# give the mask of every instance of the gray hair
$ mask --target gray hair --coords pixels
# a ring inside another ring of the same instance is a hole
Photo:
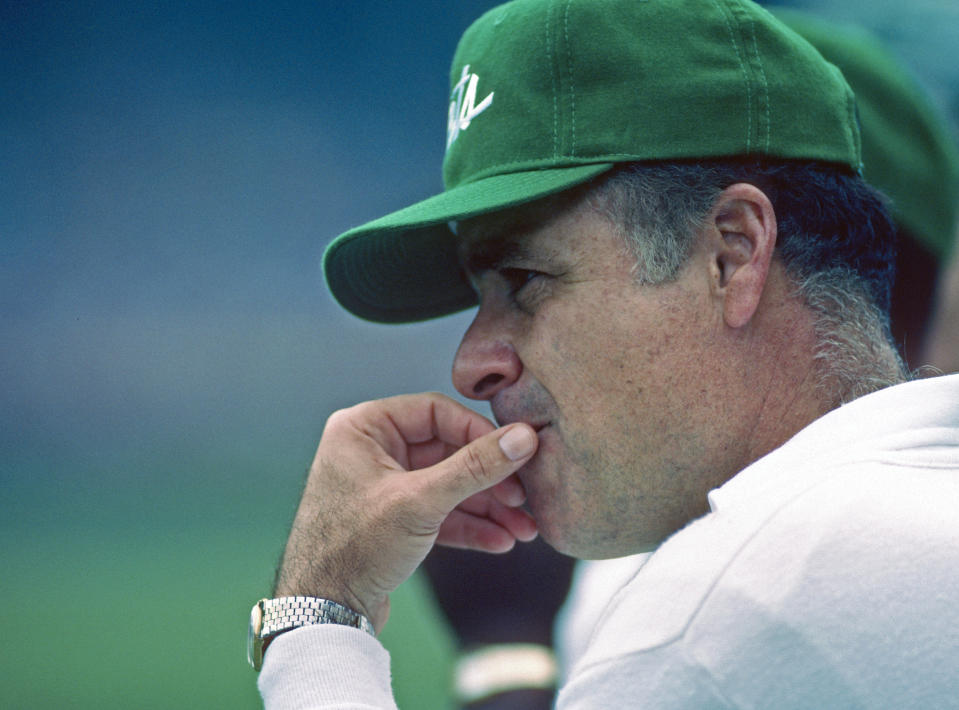
[[[838,172],[834,167],[804,163],[766,166],[739,162],[629,164],[600,181],[589,195],[589,204],[619,230],[635,263],[635,275],[640,283],[659,283],[674,280],[690,255],[694,240],[723,188],[736,182],[749,182],[764,190],[776,208],[779,236],[776,250],[794,284],[796,294],[815,315],[816,359],[820,391],[835,406],[909,378],[889,331],[888,295],[892,277],[891,259],[895,230],[877,194],[858,178]],[[830,232],[843,232],[836,239]]]

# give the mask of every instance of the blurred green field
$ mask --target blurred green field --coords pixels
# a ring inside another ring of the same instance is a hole
[[[274,569],[298,495],[304,461],[287,461],[212,471],[208,460],[203,476],[184,476],[183,465],[191,465],[189,458],[175,462],[175,467],[144,466],[135,477],[121,477],[104,470],[75,471],[69,482],[43,466],[5,488],[0,592],[4,601],[4,642],[0,648],[0,706],[7,708],[261,708],[255,685],[256,675],[245,662],[246,625],[252,601],[268,593]],[[415,578],[393,597],[395,613],[382,638],[392,648],[400,707],[445,708],[452,644]]]

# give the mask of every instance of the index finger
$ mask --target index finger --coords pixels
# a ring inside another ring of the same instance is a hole
[[[400,395],[356,406],[357,413],[363,417],[356,421],[363,431],[375,439],[388,454],[409,468],[410,446],[434,443],[458,449],[497,428],[487,418],[440,393],[423,393],[408,395]],[[376,409],[375,416],[365,416],[372,408]]]

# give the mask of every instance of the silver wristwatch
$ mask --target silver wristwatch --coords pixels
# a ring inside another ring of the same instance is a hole
[[[253,668],[258,671],[262,666],[264,652],[268,644],[281,633],[303,626],[329,623],[349,626],[363,630],[375,636],[375,631],[370,621],[364,616],[339,603],[325,599],[302,596],[294,596],[271,599],[261,599],[252,607],[248,637],[248,660]]]

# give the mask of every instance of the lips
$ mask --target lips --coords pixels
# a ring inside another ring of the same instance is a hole
[[[506,418],[502,419],[496,418],[497,424],[500,426],[506,426],[517,422],[524,423],[532,427],[537,434],[542,430],[550,425],[552,421],[539,422],[539,423],[522,418]]]
[[[546,394],[537,395],[529,392],[521,394],[511,389],[498,393],[490,403],[493,416],[499,426],[503,426],[519,422],[530,426],[538,433],[552,424],[553,420],[550,414],[555,411],[551,401]]]

